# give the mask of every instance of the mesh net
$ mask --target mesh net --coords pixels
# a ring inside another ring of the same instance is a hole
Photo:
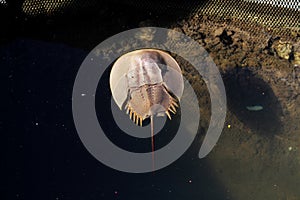
[[[168,14],[176,12],[178,13],[188,11],[209,17],[211,20],[233,24],[237,26],[249,29],[254,29],[257,25],[265,27],[270,33],[282,36],[286,36],[294,38],[299,36],[300,18],[300,4],[299,0],[217,0],[191,1],[175,1],[175,3],[167,2],[161,2],[156,0],[152,2],[148,1],[128,0],[121,3],[114,1],[115,6],[122,6],[123,3],[141,9],[152,10],[156,12]],[[77,12],[84,9],[90,9],[97,4],[101,7],[97,1],[93,0],[25,0],[22,5],[22,10],[25,14],[30,16],[43,15],[53,16],[67,12]]]
[[[80,0],[75,0],[77,1],[71,0],[25,0],[22,5],[22,9],[25,14],[33,16],[40,15],[46,15],[50,16],[62,14],[67,11],[71,11],[76,12],[85,8],[90,8],[95,5],[96,5],[96,1],[94,0],[86,0],[88,1]]]
[[[211,0],[207,2],[199,9],[196,12],[203,15],[209,16],[215,21],[223,21],[229,24],[233,24],[239,27],[250,29],[254,29],[258,26],[262,26],[266,28],[265,30],[276,35],[283,36],[287,36],[293,38],[299,36],[300,20],[300,9],[298,0],[293,0],[289,1],[285,0],[277,0],[245,1],[241,0],[237,1],[233,0],[228,0],[224,1],[220,0]]]

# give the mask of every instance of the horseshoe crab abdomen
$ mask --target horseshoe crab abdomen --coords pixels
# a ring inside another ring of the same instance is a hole
[[[176,101],[167,90],[164,85],[162,83],[158,84],[149,85],[147,84],[135,89],[130,92],[130,96],[127,105],[126,104],[127,113],[129,113],[131,119],[138,124],[142,125],[142,121],[152,115],[153,117],[154,115],[163,116],[165,113],[171,119],[169,111],[175,114],[177,105]]]

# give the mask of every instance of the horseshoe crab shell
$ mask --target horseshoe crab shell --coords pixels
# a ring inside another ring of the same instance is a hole
[[[169,111],[175,114],[177,105],[176,101],[179,101],[182,95],[184,85],[181,70],[175,59],[173,58],[167,53],[160,50],[152,49],[141,49],[143,50],[138,50],[125,54],[118,59],[113,66],[110,75],[110,87],[114,100],[120,109],[126,108],[130,116],[136,123],[140,122],[140,126],[144,119],[154,115],[161,116],[165,114],[171,119]]]

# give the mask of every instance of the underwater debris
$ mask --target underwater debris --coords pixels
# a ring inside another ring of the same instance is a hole
[[[263,106],[257,105],[253,106],[249,106],[245,107],[248,109],[246,110],[253,111],[259,111],[263,110]]]

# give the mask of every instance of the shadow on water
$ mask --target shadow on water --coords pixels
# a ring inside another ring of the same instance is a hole
[[[241,122],[242,122],[254,132],[260,134],[264,136],[273,136],[281,132],[282,124],[280,120],[280,116],[282,115],[282,109],[277,98],[273,92],[270,86],[262,79],[256,76],[250,69],[246,68],[237,68],[224,75],[224,81],[228,102],[229,110],[233,112]]]

